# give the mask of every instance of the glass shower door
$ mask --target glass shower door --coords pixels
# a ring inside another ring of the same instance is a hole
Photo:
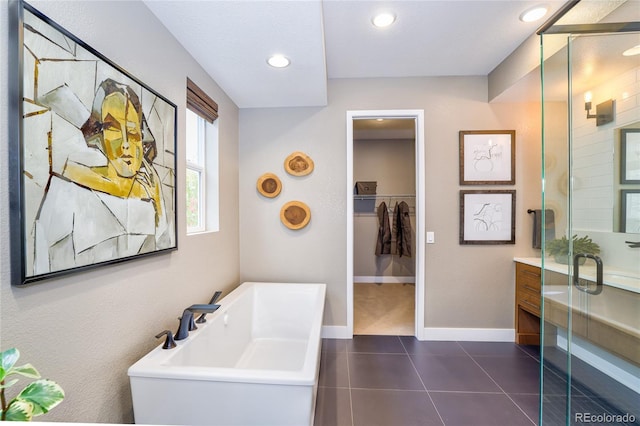
[[[551,27],[542,37],[543,129],[543,213],[554,216],[555,240],[545,238],[543,250],[540,423],[545,425],[614,424],[640,424],[640,65],[640,57],[633,49],[640,53],[640,33],[628,29],[638,27],[637,22],[620,30],[607,24]]]

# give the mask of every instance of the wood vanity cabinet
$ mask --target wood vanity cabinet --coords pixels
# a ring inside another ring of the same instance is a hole
[[[536,345],[540,345],[540,327],[541,305],[541,268],[522,263],[516,262],[516,281],[515,320],[516,344]]]
[[[569,287],[569,291],[573,291],[573,305],[570,311],[565,298],[551,296],[545,297],[545,334],[555,342],[557,328],[566,331],[569,327],[569,317],[571,322],[571,335],[578,337],[634,364],[640,367],[640,321],[637,314],[637,308],[640,303],[640,293],[605,285],[600,295],[589,295]],[[515,340],[517,344],[540,345],[541,306],[542,302],[541,287],[542,281],[541,268],[516,261],[515,322]],[[567,274],[547,269],[545,273],[545,284],[551,288],[567,291]],[[615,312],[606,309],[615,305]],[[550,293],[561,293],[562,291],[553,291]]]

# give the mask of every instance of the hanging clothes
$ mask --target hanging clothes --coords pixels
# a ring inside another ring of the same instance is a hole
[[[395,240],[394,253],[401,257],[403,256],[412,257],[411,248],[411,233],[410,210],[408,204],[403,201],[395,204],[393,215],[393,239]]]
[[[391,232],[389,220],[388,210],[387,206],[385,202],[381,202],[377,209],[378,220],[379,224],[377,241],[376,244],[375,255],[378,256],[386,254],[391,254]]]

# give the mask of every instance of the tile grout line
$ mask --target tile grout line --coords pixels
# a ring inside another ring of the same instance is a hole
[[[579,394],[571,393],[570,399],[572,402],[574,397],[583,398],[587,399],[589,403],[594,404],[599,407],[604,411],[609,411],[598,399],[591,395],[584,392],[574,384],[573,385],[572,380],[567,380],[561,375],[561,371],[554,371],[558,368],[553,369],[547,366],[544,366],[543,360],[538,360],[543,367],[543,375],[545,370],[548,371],[545,375],[551,375],[562,380],[566,381],[568,386]],[[551,394],[547,393],[546,396],[557,396],[566,398],[569,396],[565,393]]]
[[[505,393],[501,391],[462,391],[458,390],[454,391],[446,390],[431,390],[427,392],[449,394],[482,394],[501,395]]]
[[[513,400],[487,371],[480,365],[472,355],[468,353],[466,349],[461,345],[462,349],[471,359],[494,383],[500,390],[524,415],[527,419],[531,421],[534,426],[538,423],[531,419],[525,411]]]
[[[443,426],[445,425],[444,419],[442,417],[434,401],[426,387],[423,380],[418,371],[412,359],[400,337],[398,336],[401,344],[404,349],[409,360],[424,389],[436,412]]]
[[[347,367],[348,388],[349,392],[350,415],[351,417],[351,426],[355,426],[354,418],[353,401],[352,395],[351,376],[349,358],[349,353],[348,344],[346,344],[345,347],[345,351]]]

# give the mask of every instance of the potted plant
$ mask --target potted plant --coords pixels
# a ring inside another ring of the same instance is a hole
[[[16,348],[12,348],[0,353],[0,421],[31,421],[35,417],[46,413],[60,403],[64,397],[64,392],[58,384],[50,380],[40,378],[38,371],[29,363],[19,366],[15,366],[20,354]],[[7,401],[5,390],[19,382],[18,378],[7,380],[11,375],[18,375],[33,379],[38,379],[29,384],[11,400]]]
[[[572,259],[569,259],[570,240],[563,236],[562,238],[553,240],[545,244],[545,251],[554,258],[555,262],[562,264],[567,264],[572,263]],[[575,254],[583,253],[588,254],[600,254],[600,248],[597,243],[593,242],[586,234],[584,237],[578,238],[575,234],[572,238],[573,252]],[[584,263],[587,259],[584,258],[580,259],[580,264]]]

